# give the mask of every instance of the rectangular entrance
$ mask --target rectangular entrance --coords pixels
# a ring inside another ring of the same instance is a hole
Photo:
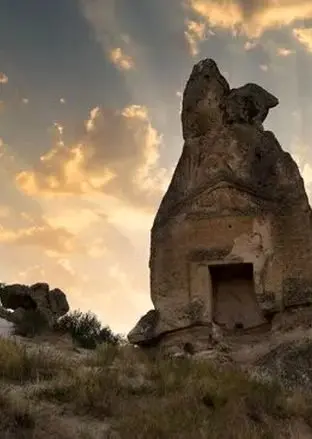
[[[209,266],[211,278],[213,298],[213,317],[215,322],[226,327],[227,329],[244,328],[249,328],[261,325],[264,321],[260,308],[257,302],[255,291],[253,271],[253,264],[249,263],[241,263],[237,264],[227,264],[213,265]]]

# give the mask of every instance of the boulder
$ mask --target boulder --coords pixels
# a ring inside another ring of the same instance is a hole
[[[30,286],[18,284],[14,284],[5,286],[0,289],[0,299],[2,304],[0,316],[10,321],[17,323],[22,320],[25,314],[30,311],[37,310],[41,312],[47,319],[51,326],[59,318],[69,311],[69,305],[65,293],[58,289],[50,290],[48,283],[37,283]],[[13,310],[13,312],[7,311],[9,310]]]
[[[137,324],[131,331],[128,335],[128,339],[132,344],[136,344],[145,343],[143,341],[157,338],[162,332],[159,328],[159,313],[155,310],[150,310],[139,320]]]
[[[255,124],[262,128],[262,124],[266,118],[270,109],[276,107],[279,102],[277,98],[257,84],[249,83],[248,84],[230,91],[223,104],[223,108],[225,115],[225,122],[230,124],[237,123]]]
[[[294,342],[292,341],[283,343],[259,359],[254,365],[252,375],[256,378],[269,381],[276,381],[284,388],[288,391],[300,390],[304,392],[312,392],[312,343],[311,339],[302,339],[304,340]]]
[[[232,89],[213,60],[205,59],[194,66],[184,90],[181,119],[184,145],[170,184],[160,204],[151,230],[150,267],[151,298],[155,309],[154,313],[150,311],[129,334],[130,342],[139,344],[154,343],[170,333],[176,339],[189,328],[198,327],[204,336],[202,346],[209,345],[209,330],[215,323],[226,334],[239,328],[241,332],[254,328],[268,326],[268,316],[291,307],[310,303],[312,298],[312,213],[298,167],[290,154],[284,151],[273,133],[264,129],[263,124],[270,110],[278,105],[278,98],[258,85],[251,83]],[[188,342],[194,342],[183,335]]]

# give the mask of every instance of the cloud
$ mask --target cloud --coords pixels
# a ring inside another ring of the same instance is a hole
[[[130,203],[153,206],[168,185],[172,172],[159,166],[160,150],[162,143],[161,137],[152,125],[146,108],[138,105],[133,105],[118,111],[114,111],[97,107],[91,110],[89,117],[84,123],[82,135],[78,142],[70,146],[65,145],[63,137],[64,127],[59,124],[54,124],[58,134],[57,143],[45,154],[41,156],[40,160],[33,169],[20,171],[16,176],[16,184],[25,194],[45,197],[77,195],[81,195],[99,192],[122,199]]]
[[[30,246],[41,247],[47,250],[50,250],[60,254],[72,253],[78,249],[77,243],[74,236],[64,228],[54,228],[43,222],[42,224],[21,228],[7,228],[0,225],[0,244],[14,244],[20,246]]]
[[[305,46],[308,51],[311,52],[312,52],[312,28],[297,28],[293,29],[293,34],[298,41],[304,46]]]
[[[294,51],[286,48],[281,48],[283,47],[279,48],[278,47],[277,52],[278,56],[286,57],[290,55],[295,53]]]
[[[130,56],[126,55],[120,47],[113,49],[110,54],[110,58],[115,65],[122,70],[129,70],[134,68],[134,61]]]
[[[234,28],[236,24],[242,20],[242,13],[240,7],[232,1],[224,2],[220,3],[213,0],[190,0],[189,3],[190,8],[200,16],[206,20],[209,25],[213,27]]]
[[[8,76],[2,72],[0,72],[0,84],[7,84],[8,82]]]
[[[62,289],[66,294],[71,306],[71,303],[74,298],[72,293],[77,286],[84,287],[84,281],[83,276],[80,276],[73,267],[69,259],[65,258],[52,259],[43,254],[40,259],[35,257],[35,254],[32,254],[32,258],[37,262],[27,263],[24,258],[17,261],[17,266],[14,272],[14,277],[11,278],[7,276],[3,279],[6,283],[14,283],[18,282],[26,284],[33,284],[39,282],[47,282],[51,288],[57,287]]]
[[[77,208],[68,208],[65,206],[56,205],[54,210],[50,209],[51,210],[44,214],[44,219],[48,225],[52,228],[57,229],[65,229],[69,231],[76,236],[87,228],[91,226],[102,219],[98,216],[96,212],[90,209],[81,207]]]
[[[94,32],[95,39],[99,42],[105,54],[114,64],[118,68],[124,71],[127,71],[133,69],[135,64],[134,57],[128,53],[134,51],[134,45],[129,36],[123,32],[123,31],[116,13],[116,4],[115,0],[105,0],[105,7],[102,0],[80,0],[80,4],[83,15],[92,28]]]
[[[259,66],[262,71],[267,72],[269,69],[268,65],[264,64],[262,64]]]
[[[312,2],[309,0],[287,0],[283,2],[277,2],[274,0],[229,0],[221,2],[217,0],[189,0],[188,4],[192,11],[198,14],[200,17],[205,19],[210,26],[231,30],[235,34],[244,34],[254,38],[261,36],[266,30],[288,26],[296,21],[312,18]]]
[[[258,44],[257,41],[247,41],[244,45],[244,49],[247,51],[253,50],[253,49],[258,46],[256,45]]]
[[[206,33],[206,25],[205,23],[201,23],[193,20],[187,20],[186,22],[187,30],[183,33],[185,33],[185,37],[188,44],[191,55],[194,56],[198,55],[199,51],[199,43],[205,39]]]

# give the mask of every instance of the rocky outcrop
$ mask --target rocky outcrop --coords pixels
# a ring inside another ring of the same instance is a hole
[[[37,283],[31,286],[15,284],[5,286],[0,289],[0,298],[2,305],[0,312],[0,317],[4,318],[14,323],[20,322],[28,311],[38,310],[41,314],[45,316],[51,325],[59,318],[69,311],[69,305],[65,293],[58,288],[51,290],[49,289],[49,285],[45,283]]]
[[[150,310],[148,313],[141,318],[135,327],[128,335],[128,340],[132,343],[136,344],[137,343],[144,343],[145,339],[146,340],[154,339],[163,332],[157,328],[159,323],[159,315],[158,311],[154,310]]]
[[[283,150],[272,132],[264,130],[263,123],[270,109],[277,106],[278,99],[258,85],[250,83],[232,90],[213,60],[207,59],[195,65],[185,88],[181,115],[184,146],[169,187],[161,202],[152,227],[150,256],[151,296],[156,312],[141,320],[128,337],[132,343],[148,343],[177,332],[196,326],[204,328],[204,333],[214,322],[227,330],[250,328],[267,324],[267,316],[272,313],[281,312],[287,307],[310,303],[312,296],[312,235],[311,212],[302,177],[291,155]]]
[[[258,126],[258,128],[263,129],[262,124],[266,118],[270,109],[276,107],[279,102],[277,98],[258,85],[253,83],[249,83],[241,87],[231,90],[227,97],[226,97],[222,107],[225,117],[225,122],[228,124],[241,123],[250,124],[254,124]]]
[[[291,342],[281,344],[261,358],[254,364],[253,371],[253,376],[257,377],[263,380],[276,381],[284,388],[289,391],[300,390],[304,392],[312,392],[312,343],[311,339],[303,339],[295,343]]]

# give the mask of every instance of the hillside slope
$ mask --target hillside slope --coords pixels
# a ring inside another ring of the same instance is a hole
[[[0,428],[0,437],[4,439],[167,439],[191,439],[196,438],[223,439],[264,439],[291,438],[312,439],[312,394],[306,384],[312,382],[311,351],[311,332],[306,326],[292,327],[298,317],[290,316],[287,322],[279,323],[271,334],[251,335],[221,342],[215,350],[199,354],[170,357],[154,356],[128,345],[116,347],[103,344],[93,351],[74,348],[69,338],[54,335],[29,339],[14,337],[0,339],[0,377],[1,381],[0,400],[1,407]],[[308,347],[304,352],[302,346]],[[291,382],[291,386],[283,385]]]

